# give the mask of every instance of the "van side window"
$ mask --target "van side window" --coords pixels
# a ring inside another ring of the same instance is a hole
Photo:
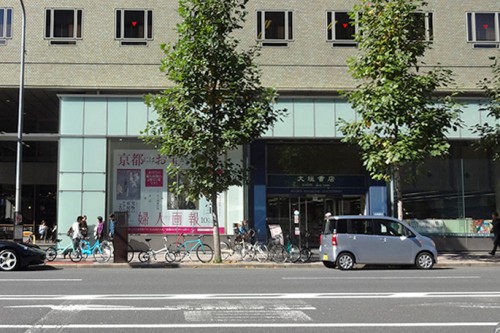
[[[338,220],[337,223],[336,233],[344,234],[347,233],[350,228],[350,220]]]
[[[371,220],[365,219],[352,219],[351,222],[352,231],[349,233],[358,234],[373,234],[373,231],[371,225]]]
[[[396,236],[398,237],[403,236],[407,236],[409,232],[408,231],[403,225],[397,222],[385,220],[374,220],[375,232],[375,234],[379,235],[390,236]]]

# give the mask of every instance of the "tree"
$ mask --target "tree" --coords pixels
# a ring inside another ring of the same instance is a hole
[[[241,51],[239,40],[234,37],[235,30],[241,29],[247,13],[245,9],[248,0],[179,0],[178,10],[182,20],[177,26],[178,37],[177,44],[161,45],[165,55],[161,68],[173,85],[159,94],[147,96],[146,102],[158,115],[158,119],[148,124],[144,140],[155,145],[163,155],[174,157],[182,162],[175,164],[171,163],[167,168],[168,178],[185,180],[174,184],[175,194],[182,194],[193,200],[203,196],[211,202],[214,231],[215,262],[220,262],[220,241],[217,206],[217,195],[232,186],[240,186],[248,180],[248,167],[241,161],[233,161],[226,156],[229,151],[250,143],[261,136],[284,114],[284,110],[273,109],[273,104],[277,96],[275,90],[261,86],[260,73],[254,61],[260,50],[257,46]]]
[[[493,124],[486,122],[482,124],[477,124],[472,130],[479,135],[479,139],[478,146],[492,153],[494,160],[500,160],[500,126],[498,122],[500,119],[500,65],[499,56],[492,58],[493,62],[491,66],[493,75],[491,79],[486,78],[479,82],[479,85],[488,99],[488,103],[479,110],[483,111],[487,111],[491,120],[495,120]]]
[[[447,131],[459,125],[459,111],[451,96],[437,95],[438,87],[446,87],[453,82],[450,71],[438,68],[434,69],[427,69],[425,73],[420,72],[421,63],[418,62],[429,46],[425,39],[425,13],[417,11],[426,4],[419,1],[399,0],[362,0],[355,7],[351,15],[351,21],[357,19],[360,27],[355,37],[359,47],[359,53],[348,60],[348,66],[351,74],[358,83],[355,90],[346,93],[347,98],[358,115],[357,120],[351,122],[341,121],[340,129],[344,136],[343,141],[359,145],[363,165],[374,179],[392,181],[396,197],[398,218],[403,219],[403,209],[400,171],[403,165],[421,162],[426,158],[440,156],[446,153],[449,147],[446,135]]]

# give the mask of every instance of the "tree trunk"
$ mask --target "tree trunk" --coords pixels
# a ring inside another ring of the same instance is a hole
[[[217,193],[212,193],[211,197],[212,211],[213,225],[214,257],[213,261],[216,263],[220,263],[221,261],[220,243],[219,226],[218,218],[217,201]]]
[[[403,215],[403,207],[402,192],[401,179],[400,168],[399,166],[395,166],[393,175],[394,179],[394,188],[397,204],[397,217],[399,220],[403,220],[404,216]]]

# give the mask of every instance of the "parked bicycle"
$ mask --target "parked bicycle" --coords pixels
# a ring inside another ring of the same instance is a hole
[[[165,235],[163,238],[164,243],[164,247],[158,250],[152,249],[150,242],[152,238],[144,239],[148,244],[148,249],[144,251],[140,251],[138,257],[140,261],[144,263],[149,262],[152,260],[158,261],[157,255],[164,253],[164,257],[165,261],[171,263],[175,261],[176,257],[174,253],[170,251],[168,244],[168,239]]]
[[[48,261],[53,261],[58,257],[56,256],[60,254],[62,255],[66,253],[68,254],[71,252],[75,251],[74,247],[73,246],[73,241],[72,243],[71,239],[69,244],[65,246],[61,246],[60,243],[63,239],[56,239],[55,241],[56,245],[55,246],[51,246],[46,249],[46,257]]]
[[[285,251],[284,256],[285,254],[285,262],[289,262],[296,263],[300,258],[300,250],[298,246],[293,243],[291,238],[289,234],[286,237],[286,242],[284,246]]]
[[[189,257],[192,261],[191,253],[195,252],[198,260],[204,263],[209,262],[213,259],[214,253],[213,249],[209,245],[202,242],[202,240],[205,235],[198,235],[197,239],[191,240],[186,240],[183,233],[178,238],[178,246],[173,252],[175,255],[175,260],[181,262],[184,258]],[[184,240],[181,243],[180,240]]]
[[[299,260],[303,263],[308,262],[310,261],[312,256],[312,252],[310,248],[309,247],[309,242],[310,234],[308,231],[305,235],[305,245],[300,248],[300,256]]]
[[[250,261],[254,258],[255,252],[251,244],[240,237],[239,240],[234,239],[234,242],[230,236],[228,236],[226,241],[220,241],[221,257],[222,261],[226,261],[233,257],[237,261],[241,260]]]
[[[98,238],[93,245],[90,244],[89,237],[86,237],[80,241],[80,251],[77,251],[77,256],[79,253],[82,258],[86,258],[92,255],[97,262],[106,262],[110,260],[113,250],[107,241],[104,241],[101,243]],[[71,259],[71,253],[70,256]]]

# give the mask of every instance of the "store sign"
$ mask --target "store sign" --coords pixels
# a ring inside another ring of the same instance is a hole
[[[326,174],[308,175],[304,174],[296,175],[290,175],[268,174],[268,189],[272,192],[279,192],[279,190],[299,193],[327,193],[331,192],[342,193],[364,193],[366,186],[366,179],[364,175],[332,175]]]
[[[173,180],[169,180],[166,171],[167,164],[175,161],[160,155],[154,150],[115,150],[113,160],[113,194],[112,206],[113,211],[127,211],[129,218],[129,233],[175,234],[180,233],[207,234],[213,232],[213,226],[210,202],[203,197],[194,202],[187,200],[185,196],[175,194],[169,190],[169,183],[172,187]],[[219,225],[224,226],[225,224],[223,195],[218,199]],[[221,227],[219,232],[224,233],[224,227]]]

